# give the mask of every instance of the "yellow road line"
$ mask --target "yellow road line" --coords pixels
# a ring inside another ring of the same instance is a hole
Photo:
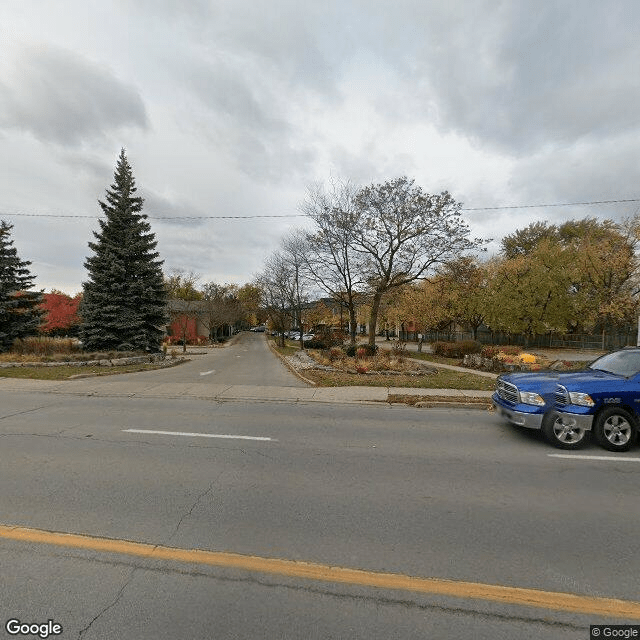
[[[53,545],[140,557],[148,559],[215,566],[312,580],[453,597],[474,599],[560,611],[633,620],[640,620],[640,602],[514,587],[432,578],[421,578],[399,574],[376,572],[332,566],[323,564],[243,555],[232,553],[182,549],[123,540],[102,538],[75,534],[53,532],[23,527],[0,525],[0,538],[30,543]]]

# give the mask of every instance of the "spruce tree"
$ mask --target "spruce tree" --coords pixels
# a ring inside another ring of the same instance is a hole
[[[14,340],[36,334],[39,326],[42,312],[39,306],[42,300],[42,292],[33,292],[27,291],[33,287],[34,276],[30,272],[28,268],[31,262],[21,261],[10,237],[13,226],[4,221],[0,221],[0,351],[5,351],[11,348]]]
[[[90,242],[89,247],[95,253],[84,261],[90,278],[83,285],[83,297],[80,309],[82,321],[80,336],[86,350],[138,350],[155,351],[159,350],[166,323],[166,294],[157,245],[146,215],[142,213],[143,199],[135,195],[137,190],[131,167],[122,148],[117,161],[113,184],[106,191],[106,202],[98,201],[106,219],[99,219],[100,231],[94,232],[95,242]]]

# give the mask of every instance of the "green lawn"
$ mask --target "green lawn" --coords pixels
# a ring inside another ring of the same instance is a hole
[[[111,367],[103,366],[74,366],[64,365],[48,367],[13,367],[0,369],[0,377],[13,378],[55,380],[66,380],[75,376],[95,375],[102,376],[144,371],[149,371],[168,367],[165,365],[140,363],[138,364]]]

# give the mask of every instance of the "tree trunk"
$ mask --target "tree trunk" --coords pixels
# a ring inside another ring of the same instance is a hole
[[[373,349],[375,346],[375,342],[377,323],[377,319],[380,305],[382,297],[382,293],[376,292],[373,297],[370,315],[369,326],[369,332],[368,343]]]
[[[349,306],[349,320],[350,336],[350,340],[351,344],[356,344],[356,340],[357,324],[355,307],[352,302]]]

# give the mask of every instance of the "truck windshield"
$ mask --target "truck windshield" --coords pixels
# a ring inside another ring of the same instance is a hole
[[[625,377],[630,377],[640,372],[640,351],[620,351],[603,356],[589,365],[589,369],[602,371]]]

